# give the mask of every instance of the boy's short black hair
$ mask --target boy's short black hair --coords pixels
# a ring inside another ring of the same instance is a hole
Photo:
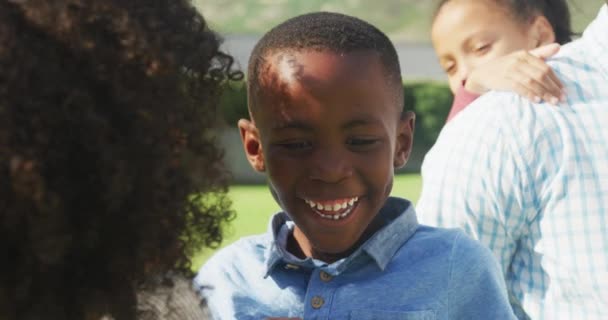
[[[249,97],[252,97],[251,93],[257,89],[260,78],[261,68],[264,64],[267,54],[279,50],[304,50],[329,51],[339,53],[346,53],[370,50],[378,53],[385,68],[386,74],[390,77],[392,82],[398,85],[400,100],[402,100],[401,73],[397,52],[393,44],[384,33],[372,25],[360,19],[343,14],[326,12],[316,12],[302,15],[292,18],[278,25],[265,34],[256,45],[249,59],[248,74]]]

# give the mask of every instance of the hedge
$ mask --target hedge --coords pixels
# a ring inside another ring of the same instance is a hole
[[[404,84],[404,110],[413,110],[416,116],[415,145],[426,147],[430,147],[436,140],[442,127],[445,123],[448,114],[453,100],[453,96],[447,84],[436,82],[412,82]]]
[[[404,110],[413,110],[416,114],[415,146],[425,148],[430,147],[437,137],[441,129],[444,124],[452,102],[453,97],[447,84],[438,82],[406,82],[403,87],[404,91]],[[227,87],[221,99],[221,105],[223,118],[228,126],[236,126],[237,121],[242,118],[248,118],[246,87],[243,81],[230,83]]]

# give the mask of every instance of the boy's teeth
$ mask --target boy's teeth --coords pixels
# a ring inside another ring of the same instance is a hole
[[[358,197],[354,197],[349,199],[341,201],[329,201],[323,204],[315,202],[311,200],[305,199],[305,201],[317,214],[326,219],[331,220],[338,220],[344,218],[349,215],[352,210],[353,205],[358,201]],[[340,213],[337,213],[344,210],[347,211]],[[335,214],[332,213],[335,212]]]
[[[325,219],[332,220],[338,220],[346,218],[352,211],[353,209],[352,207],[348,209],[348,210],[341,214],[323,214],[319,212],[317,212],[318,215]]]

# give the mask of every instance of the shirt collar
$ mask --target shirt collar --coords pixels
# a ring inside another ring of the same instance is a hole
[[[380,217],[386,220],[386,225],[367,241],[362,246],[360,249],[365,252],[374,259],[380,269],[384,270],[398,249],[414,234],[418,227],[418,223],[414,207],[408,200],[396,198],[389,198],[380,213]]]
[[[268,232],[272,237],[272,243],[265,252],[265,278],[279,265],[295,268],[304,268],[325,267],[330,274],[338,274],[348,268],[356,260],[363,255],[370,257],[380,269],[384,270],[396,252],[417,230],[418,223],[413,205],[408,200],[390,197],[386,202],[378,215],[378,219],[384,219],[384,226],[354,252],[350,256],[328,265],[320,261],[309,258],[303,260],[292,255],[286,250],[287,237],[294,227],[293,221],[283,212],[276,213],[271,220]]]

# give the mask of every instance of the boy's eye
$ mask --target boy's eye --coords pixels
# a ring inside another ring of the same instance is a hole
[[[347,144],[355,148],[363,148],[370,147],[376,145],[379,141],[379,139],[369,138],[351,138],[347,140]]]
[[[277,143],[277,145],[288,150],[295,151],[299,150],[303,150],[312,146],[312,143],[309,141],[287,141],[289,142],[285,142]]]

